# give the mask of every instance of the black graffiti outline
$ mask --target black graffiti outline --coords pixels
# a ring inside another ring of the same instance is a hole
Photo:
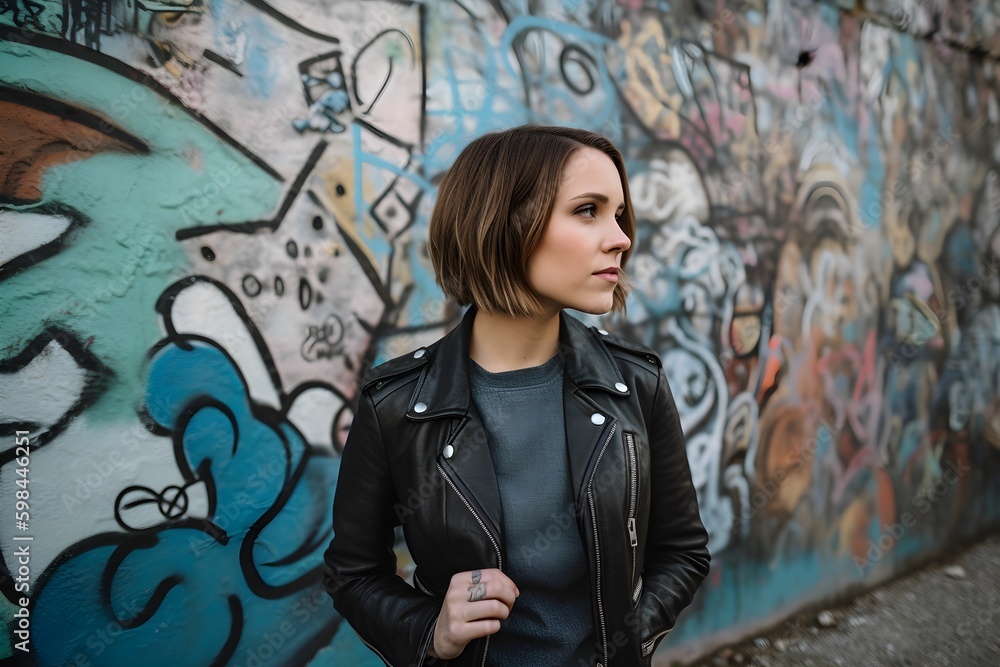
[[[0,16],[10,13],[12,21],[14,25],[20,28],[25,28],[42,29],[42,24],[40,18],[45,8],[43,4],[29,0],[23,0],[23,3],[18,0],[6,0],[0,4]]]
[[[121,128],[85,109],[31,91],[0,86],[0,102],[6,102],[26,107],[54,115],[95,131],[127,146],[140,155],[149,155],[149,145]],[[43,202],[26,201],[0,195],[0,210],[6,205],[29,205],[17,211],[64,217],[70,220],[70,224],[55,238],[44,244],[13,258],[0,266],[0,282],[32,266],[61,252],[67,246],[67,239],[81,227],[91,222],[90,218],[71,206],[58,202]]]
[[[96,401],[106,390],[115,373],[106,366],[73,334],[63,328],[51,327],[33,339],[17,356],[0,360],[0,374],[12,374],[21,370],[37,357],[46,346],[55,341],[70,354],[79,367],[85,371],[85,381],[78,400],[47,430],[37,434],[32,432],[32,444],[35,449],[44,446],[65,430],[70,422]],[[2,551],[0,551],[0,591],[13,605],[20,596],[14,589],[14,582]],[[16,423],[0,423],[0,437],[9,438],[13,436],[18,427],[26,427],[31,431],[39,424]],[[16,451],[13,447],[0,453],[0,475],[4,465],[14,460]]]
[[[296,20],[273,7],[264,0],[245,0],[247,4],[253,7],[287,27],[295,31],[318,40],[335,44],[340,44],[340,39],[334,36],[316,31],[303,25]]]
[[[263,423],[271,425],[282,422],[294,429],[294,425],[287,419],[287,412],[295,398],[306,389],[325,388],[343,399],[343,395],[328,383],[313,382],[289,395],[284,392],[272,356],[263,339],[236,295],[223,284],[206,276],[192,276],[176,282],[168,288],[157,302],[156,307],[162,318],[167,334],[150,352],[148,359],[171,343],[185,350],[192,350],[194,342],[204,343],[214,348],[227,359],[239,376],[244,388],[244,395],[253,417]],[[277,410],[259,404],[250,396],[248,385],[240,367],[226,350],[206,336],[179,333],[173,324],[170,309],[180,291],[198,283],[210,283],[224,295],[248,330],[279,394],[281,408]],[[305,573],[296,580],[279,586],[273,586],[265,582],[253,562],[252,549],[255,539],[281,511],[294,491],[310,459],[316,456],[324,457],[329,455],[312,446],[304,436],[295,429],[305,446],[304,454],[295,468],[291,468],[292,456],[290,443],[280,429],[275,428],[274,432],[281,442],[285,452],[286,473],[280,493],[272,505],[248,530],[241,546],[240,559],[245,579],[252,592],[264,599],[278,599],[307,585],[298,583],[314,575],[318,578],[323,570],[322,564]],[[210,459],[198,463],[197,476],[193,473],[184,453],[183,436],[188,421],[204,407],[223,408],[230,417],[234,430],[234,452],[238,442],[238,433],[231,411],[216,400],[205,397],[188,403],[172,432],[175,458],[183,478],[190,483],[201,480],[209,484],[209,514],[214,515],[217,509],[214,479],[209,468]],[[332,536],[332,525],[313,527],[310,535]],[[301,545],[292,553],[301,554],[306,547]]]
[[[45,243],[21,254],[16,256],[0,266],[0,283],[11,278],[15,275],[60,253],[68,247],[70,241],[80,229],[89,224],[91,220],[76,209],[70,206],[54,202],[48,202],[35,206],[16,209],[20,213],[30,213],[42,215],[50,215],[54,217],[64,217],[70,220],[70,224],[56,237]],[[6,210],[4,206],[0,205],[0,210]]]
[[[53,340],[67,352],[84,372],[84,385],[76,402],[55,422],[45,431],[38,433],[32,433],[32,446],[36,448],[44,446],[60,434],[72,420],[98,399],[106,390],[115,372],[99,360],[74,333],[57,326],[50,326],[34,338],[15,356],[5,359],[0,359],[0,374],[7,375],[20,371],[33,361]],[[0,437],[13,437],[14,432],[25,423],[0,422]],[[14,459],[14,447],[0,452],[0,468]]]
[[[180,292],[198,283],[207,283],[216,288],[228,301],[239,319],[244,323],[251,338],[260,353],[273,385],[280,395],[284,395],[282,384],[273,359],[261,333],[252,320],[239,298],[224,284],[210,277],[202,275],[192,275],[177,281],[166,288],[157,300],[154,309],[162,318],[166,333],[165,337],[151,348],[146,358],[150,358],[171,342],[186,350],[193,349],[187,341],[194,340],[203,340],[220,349],[227,357],[240,374],[241,379],[245,380],[239,367],[223,348],[207,337],[179,333],[174,326],[171,314],[173,304]]]
[[[97,114],[79,106],[26,89],[9,87],[5,85],[0,85],[0,102],[9,102],[45,112],[100,133],[131,148],[140,155],[148,155],[150,150],[148,144],[126,130]],[[0,42],[5,40],[0,36]]]
[[[152,504],[157,505],[157,509],[166,520],[173,521],[185,514],[189,506],[189,498],[186,490],[192,485],[186,483],[184,486],[168,485],[160,492],[148,487],[135,485],[127,487],[120,492],[115,502],[115,516],[117,523],[127,530],[133,531],[140,530],[132,527],[123,520],[121,514],[122,510],[129,510],[143,505]],[[133,492],[139,492],[147,497],[137,500],[133,500],[126,504],[122,504],[126,495]],[[172,498],[168,497],[168,491],[175,489],[176,493]]]
[[[298,64],[299,77],[302,82],[303,94],[306,104],[306,119],[311,119],[312,107],[319,100],[313,96],[312,89],[315,84],[326,80],[315,77],[310,71],[311,66],[333,59],[336,65],[326,75],[335,73],[339,75],[341,83],[340,87],[343,91],[347,100],[347,108],[333,114],[337,115],[346,111],[353,115],[350,96],[347,92],[347,79],[343,70],[342,51],[338,49],[307,58]],[[327,115],[327,120],[331,122],[331,127],[335,126],[339,127],[338,133],[346,129],[333,116]]]
[[[300,356],[304,361],[311,362],[326,358],[331,358],[341,352],[341,346],[346,330],[344,323],[336,313],[329,313],[320,325],[310,325],[307,329],[307,336],[300,346]],[[346,362],[349,357],[344,357]]]
[[[158,95],[173,107],[189,116],[212,133],[216,137],[245,157],[269,176],[281,183],[286,179],[265,160],[238,141],[218,125],[197,111],[188,107],[178,100],[168,88],[147,73],[128,65],[112,56],[88,48],[77,43],[36,31],[0,26],[0,42],[26,43],[43,50],[55,52],[86,62],[112,72],[140,85]]]
[[[114,610],[111,597],[113,585],[117,571],[128,555],[132,552],[155,547],[159,542],[157,531],[138,535],[126,535],[119,533],[103,533],[84,538],[61,552],[38,577],[34,586],[35,592],[30,598],[28,609],[33,614],[41,592],[45,589],[51,578],[60,568],[78,555],[101,547],[116,546],[104,567],[101,577],[99,596],[102,607],[108,609],[115,622],[123,629],[133,629],[141,626],[151,619],[162,604],[167,594],[182,581],[177,575],[167,577],[159,583],[144,606],[131,616],[120,618]],[[222,646],[209,665],[221,667],[226,664],[235,652],[242,634],[243,613],[239,598],[231,594],[227,599],[231,617],[230,629]],[[198,525],[193,522],[185,527],[199,529]],[[175,528],[179,524],[171,524],[170,528]]]
[[[358,84],[357,67],[362,55],[380,39],[385,35],[392,33],[397,33],[403,37],[410,49],[411,63],[411,69],[416,63],[416,49],[411,37],[398,28],[389,28],[377,34],[358,50],[351,65],[351,87],[355,98],[360,106],[364,106],[365,102],[361,98],[358,91]],[[384,79],[374,97],[366,110],[362,111],[362,115],[368,115],[381,97],[389,83],[393,72],[393,64],[394,58],[390,57],[388,61],[388,70]]]
[[[270,219],[232,223],[204,225],[180,229],[175,233],[176,240],[181,241],[220,231],[226,231],[239,233],[250,234],[262,229],[273,232],[279,227],[299,194],[305,182],[310,175],[329,144],[324,140],[319,140],[314,147],[282,199],[277,211]]]
[[[287,394],[287,405],[291,406],[301,394],[313,389],[323,389],[331,392],[340,399],[342,404],[331,422],[331,440],[334,450],[338,455],[342,453],[342,448],[339,444],[336,435],[339,421],[346,410],[349,410],[353,412],[352,401],[335,387],[326,382],[315,380],[300,383],[291,393]]]
[[[35,591],[42,591],[56,571],[76,555],[103,546],[117,546],[101,575],[101,602],[124,629],[135,628],[149,621],[161,605],[169,591],[182,581],[177,575],[168,576],[160,582],[144,607],[129,618],[118,618],[111,601],[111,592],[116,573],[128,555],[137,550],[156,547],[159,532],[182,527],[198,530],[220,544],[227,544],[230,538],[221,527],[209,520],[187,518],[168,522],[145,530],[126,533],[105,533],[88,537],[63,550],[37,578]],[[211,283],[223,293],[246,324],[269,371],[273,370],[273,359],[237,298],[225,285],[205,276],[196,276],[175,282],[157,302],[157,309],[163,316],[167,336],[151,348],[147,355],[147,362],[170,343],[191,350],[195,341],[211,345],[226,357],[243,382],[245,396],[254,418],[266,423],[273,423],[280,420],[294,430],[294,425],[287,421],[287,411],[298,395],[309,389],[323,388],[344,399],[343,395],[329,384],[321,382],[303,383],[287,396],[279,390],[282,408],[278,410],[257,404],[249,395],[248,387],[239,367],[227,352],[211,339],[202,336],[179,334],[171,321],[170,312],[160,309],[182,289],[198,282]],[[325,566],[321,563],[290,582],[277,586],[266,583],[253,562],[253,546],[259,536],[282,510],[297,487],[312,457],[328,457],[328,453],[314,447],[300,434],[304,447],[303,455],[294,470],[286,470],[281,491],[270,508],[252,524],[241,543],[239,557],[244,578],[251,593],[263,599],[279,599],[313,587],[321,581]],[[181,475],[187,480],[204,481],[208,492],[210,516],[217,511],[217,493],[209,459],[202,460],[194,472],[183,454],[181,437],[187,422],[204,405],[221,406],[216,400],[190,401],[172,432],[154,422],[145,407],[140,410],[140,419],[153,433],[173,435],[175,458]],[[227,597],[230,613],[230,630],[224,643],[210,664],[223,666],[234,656],[242,637],[243,625],[243,608],[237,595]],[[316,521],[299,546],[282,558],[262,565],[276,566],[294,563],[329,539],[333,527],[325,521]],[[341,619],[335,618],[316,633],[288,658],[290,664],[304,664],[333,639],[340,627]],[[278,428],[274,432],[284,445],[287,465],[292,461],[289,441]],[[29,609],[33,610],[40,596],[36,592],[31,598]],[[346,401],[337,416],[347,408]]]
[[[242,78],[244,75],[233,61],[225,57],[210,49],[203,49],[203,56],[208,60],[218,65]]]

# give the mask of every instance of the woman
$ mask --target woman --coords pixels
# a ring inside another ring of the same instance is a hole
[[[622,156],[605,137],[579,129],[526,126],[481,136],[462,152],[442,182],[429,227],[429,251],[438,282],[447,296],[470,307],[459,326],[436,343],[371,369],[364,380],[358,408],[344,451],[334,506],[334,537],[326,555],[326,585],[336,608],[386,664],[643,666],[709,571],[708,536],[700,520],[678,416],[659,358],[652,350],[586,326],[562,312],[566,307],[595,315],[623,310],[629,285],[623,270],[636,229]],[[396,575],[393,528],[400,523],[416,567],[413,587]]]

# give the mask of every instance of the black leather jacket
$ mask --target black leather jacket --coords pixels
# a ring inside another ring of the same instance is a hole
[[[460,326],[435,343],[372,369],[364,378],[358,409],[344,450],[334,504],[334,537],[325,555],[328,568],[325,583],[336,608],[368,646],[389,665],[485,666],[489,637],[470,642],[460,656],[450,661],[424,658],[452,574],[478,568],[505,567],[505,549],[500,497],[486,434],[470,397],[468,359],[474,308],[467,313]],[[560,354],[564,355],[564,413],[571,479],[576,492],[577,520],[589,562],[596,642],[594,664],[606,667],[647,665],[657,644],[670,629],[709,571],[708,536],[700,519],[678,414],[657,354],[581,323],[563,312],[560,329]],[[396,575],[394,527],[400,523],[416,568],[412,587]]]

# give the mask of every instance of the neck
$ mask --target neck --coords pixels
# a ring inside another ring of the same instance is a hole
[[[475,313],[470,344],[470,356],[478,364],[488,371],[496,373],[527,368],[543,364],[557,354],[560,322],[559,313],[542,315],[535,317],[513,317],[505,314],[489,313],[480,310]]]

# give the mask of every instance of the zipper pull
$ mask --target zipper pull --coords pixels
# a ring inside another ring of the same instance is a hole
[[[630,546],[634,547],[637,546],[637,538],[636,523],[635,518],[629,518],[627,523],[630,540]]]

